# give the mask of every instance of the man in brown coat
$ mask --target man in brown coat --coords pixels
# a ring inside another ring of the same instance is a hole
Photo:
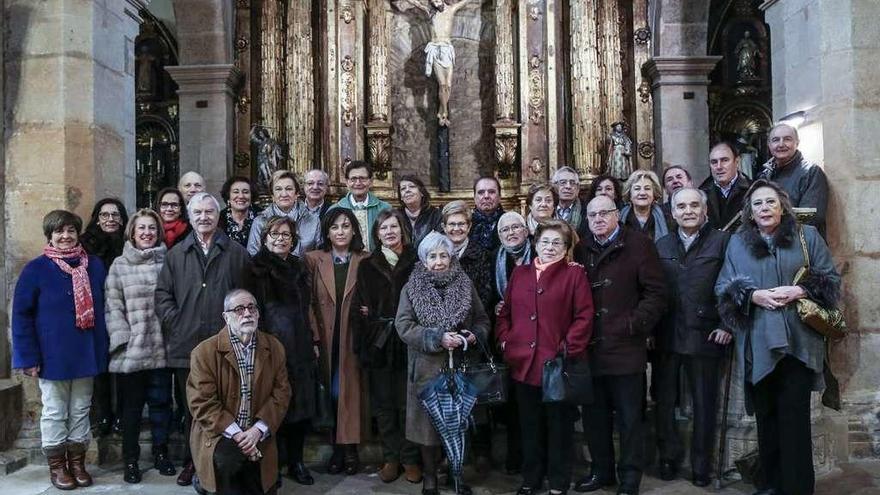
[[[654,243],[646,236],[628,229],[619,223],[619,214],[613,201],[603,196],[598,196],[587,205],[587,219],[590,232],[581,242],[574,258],[584,266],[591,284],[595,312],[592,341],[588,347],[594,383],[594,403],[583,406],[586,440],[592,457],[592,474],[574,485],[577,492],[595,491],[615,483],[615,464],[612,435],[612,421],[615,416],[619,426],[620,453],[617,469],[619,480],[618,494],[638,495],[644,460],[643,403],[645,385],[643,379],[647,358],[647,340],[666,308],[666,289],[663,272]]]
[[[236,289],[225,295],[223,316],[227,325],[218,333],[199,344],[192,353],[190,372],[186,385],[188,402],[193,418],[191,448],[198,478],[194,483],[200,493],[206,490],[219,494],[261,494],[274,492],[278,471],[278,456],[274,437],[285,415],[291,396],[282,344],[272,335],[257,331],[259,316],[255,298],[246,290]]]

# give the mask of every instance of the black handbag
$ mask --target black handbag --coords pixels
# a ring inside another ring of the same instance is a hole
[[[478,391],[477,400],[477,405],[494,405],[506,403],[508,396],[509,370],[507,365],[502,363],[495,363],[494,358],[478,336],[476,340],[482,352],[487,358],[489,362],[469,364],[465,362],[460,366],[460,370],[465,378],[476,386]]]
[[[587,359],[572,359],[567,356],[567,346],[564,345],[562,353],[544,363],[542,378],[542,402],[566,402],[572,404],[588,404],[593,402],[593,382],[589,363]]]

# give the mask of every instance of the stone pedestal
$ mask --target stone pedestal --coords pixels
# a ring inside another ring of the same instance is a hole
[[[181,65],[166,68],[179,86],[180,157],[179,168],[182,175],[187,171],[196,171],[204,177],[207,191],[218,196],[223,183],[232,174],[234,153],[233,147],[235,110],[234,91],[243,76],[233,64],[214,64],[210,65]]]
[[[817,0],[771,0],[761,5],[772,33],[771,44],[774,118],[778,119],[797,111],[804,111],[805,121],[799,126],[800,148],[805,156],[824,167],[830,187],[828,222],[828,239],[835,263],[843,276],[844,307],[851,334],[842,342],[832,346],[831,361],[842,387],[844,407],[842,416],[825,409],[825,417],[831,419],[838,451],[845,457],[876,457],[880,451],[880,397],[877,385],[880,380],[880,361],[876,358],[880,347],[880,305],[876,296],[876,282],[880,276],[880,238],[875,227],[880,221],[880,212],[873,199],[880,187],[880,91],[877,81],[880,77],[880,33],[873,22],[880,17],[880,3],[869,0],[843,0],[832,2]]]
[[[707,87],[709,82],[708,75],[722,57],[716,56],[675,56],[671,57],[655,57],[647,62],[642,69],[644,73],[652,82],[652,91],[654,106],[654,138],[656,150],[654,168],[659,171],[673,165],[683,166],[690,171],[695,184],[699,184],[708,174],[709,132],[708,95]]]

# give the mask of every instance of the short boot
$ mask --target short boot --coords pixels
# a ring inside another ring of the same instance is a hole
[[[386,483],[390,483],[394,481],[399,477],[400,473],[400,464],[397,462],[391,461],[393,462],[386,462],[382,467],[379,472],[379,476],[382,481]]]
[[[419,483],[422,481],[423,475],[421,467],[417,464],[404,464],[403,466],[406,480],[411,483]]]
[[[85,468],[85,457],[88,443],[67,442],[67,454],[68,470],[74,478],[78,487],[87,487],[93,484],[92,478]]]
[[[154,458],[154,467],[161,475],[168,476],[172,476],[176,474],[176,470],[172,462],[168,458],[168,446],[164,444],[158,444],[153,446],[152,451]]]
[[[53,486],[61,490],[71,490],[77,487],[75,479],[68,470],[66,454],[66,449],[65,445],[43,448],[48,461],[50,476],[50,480]]]

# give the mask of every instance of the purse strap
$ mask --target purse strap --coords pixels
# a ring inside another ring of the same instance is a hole
[[[799,227],[799,237],[806,268],[808,271],[810,268],[810,258],[804,232],[802,227]]]

